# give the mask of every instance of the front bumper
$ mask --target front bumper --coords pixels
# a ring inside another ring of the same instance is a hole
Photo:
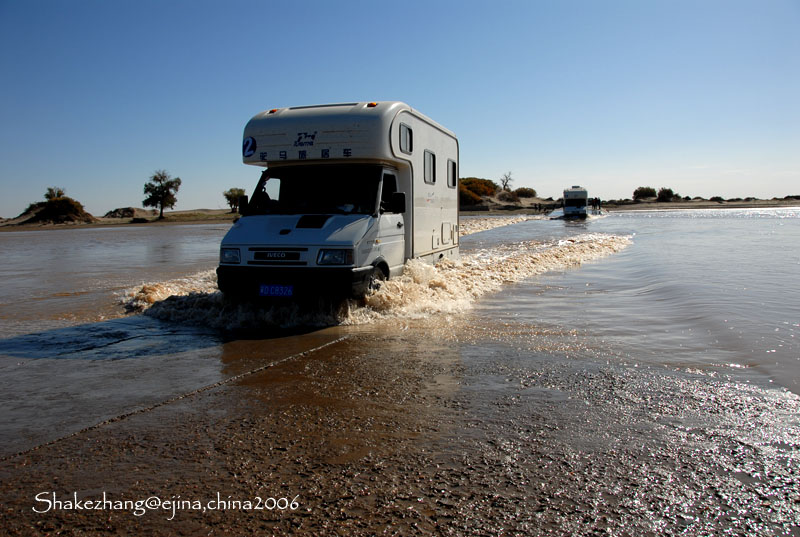
[[[335,297],[339,298],[354,297],[363,297],[367,290],[374,270],[372,266],[355,268],[349,267],[261,267],[221,265],[217,269],[218,287],[225,294],[245,298],[259,298],[261,286],[291,286],[292,292],[291,299],[297,299],[321,297]]]

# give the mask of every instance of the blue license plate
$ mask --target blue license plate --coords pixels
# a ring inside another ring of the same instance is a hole
[[[293,296],[293,286],[289,285],[275,285],[261,284],[259,290],[259,296],[266,297],[289,297]]]

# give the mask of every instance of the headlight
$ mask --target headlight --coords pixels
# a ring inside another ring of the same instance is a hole
[[[317,259],[317,265],[353,265],[353,250],[349,249],[323,249],[319,251]]]
[[[221,248],[220,253],[220,263],[236,264],[240,264],[240,250],[237,248]]]

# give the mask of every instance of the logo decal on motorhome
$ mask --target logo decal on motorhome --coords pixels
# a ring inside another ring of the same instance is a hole
[[[313,146],[317,131],[312,132],[314,133],[301,132],[297,133],[297,139],[294,143],[295,148],[296,147]]]
[[[256,140],[252,137],[247,137],[243,142],[243,156],[248,157],[252,156],[256,150]]]

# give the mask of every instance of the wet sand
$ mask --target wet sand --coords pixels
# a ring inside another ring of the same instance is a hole
[[[799,535],[798,398],[698,372],[615,365],[582,356],[571,333],[516,333],[514,327],[492,325],[490,321],[468,317],[379,326],[330,328],[313,334],[316,351],[277,341],[239,340],[224,345],[222,357],[226,377],[235,379],[97,426],[0,463],[1,527],[11,535],[414,535]],[[33,512],[47,507],[33,498],[44,491],[55,491],[60,499],[86,499],[137,500],[156,496],[163,500],[212,501],[281,498],[296,502],[296,509],[152,510],[138,517],[126,510]]]

